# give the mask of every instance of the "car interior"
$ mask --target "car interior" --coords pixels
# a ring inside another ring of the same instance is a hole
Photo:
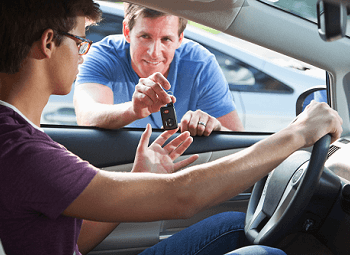
[[[123,222],[102,242],[88,254],[93,255],[118,254],[122,255],[137,254],[189,226],[209,216],[226,211],[240,211],[246,213],[245,233],[251,244],[262,244],[280,248],[288,254],[347,254],[349,249],[350,227],[350,162],[348,158],[350,151],[350,128],[349,115],[350,93],[350,34],[346,31],[350,6],[343,0],[314,0],[294,1],[300,4],[307,1],[319,18],[311,21],[279,6],[277,1],[245,0],[182,0],[174,1],[152,0],[132,0],[128,1],[185,18],[320,68],[327,71],[327,87],[314,88],[307,91],[295,102],[296,116],[303,109],[306,98],[316,91],[326,91],[328,104],[339,113],[343,120],[343,130],[342,137],[331,145],[329,136],[325,136],[312,147],[301,150],[293,154],[272,172],[249,189],[225,202],[201,212],[191,218],[182,220],[166,220],[151,222]],[[93,165],[108,171],[131,171],[136,149],[144,128],[123,128],[116,130],[108,130],[92,127],[56,125],[41,125],[45,132],[54,140]],[[216,131],[208,137],[194,137],[194,142],[179,160],[194,154],[199,154],[199,159],[192,164],[209,162],[244,149],[269,136],[273,132],[224,132]],[[152,142],[163,130],[154,128],[151,140]]]

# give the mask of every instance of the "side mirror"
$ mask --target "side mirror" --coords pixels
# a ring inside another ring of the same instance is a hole
[[[327,104],[327,93],[326,86],[324,85],[319,85],[321,86],[316,86],[308,89],[301,94],[299,96],[296,103],[296,116],[298,116],[312,100],[314,100],[318,102],[326,102]]]
[[[318,31],[321,38],[325,41],[333,41],[345,37],[347,21],[347,9],[345,5],[341,2],[337,3],[332,3],[325,0],[319,0],[317,4]]]

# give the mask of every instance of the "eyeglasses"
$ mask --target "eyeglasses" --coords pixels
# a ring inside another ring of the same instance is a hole
[[[72,38],[73,39],[77,39],[81,41],[78,46],[79,51],[78,52],[79,55],[83,55],[87,54],[93,42],[91,40],[81,37],[65,32],[60,32],[61,34]]]

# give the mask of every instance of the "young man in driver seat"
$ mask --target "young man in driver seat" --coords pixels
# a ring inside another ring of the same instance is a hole
[[[70,255],[86,254],[102,241],[121,222],[129,222],[187,218],[202,210],[228,200],[254,184],[296,150],[310,146],[327,133],[331,134],[333,140],[340,138],[342,121],[337,113],[325,104],[312,103],[295,122],[283,130],[239,153],[205,164],[178,171],[197,159],[197,154],[177,163],[173,163],[188,147],[193,142],[188,132],[183,133],[164,147],[165,142],[175,131],[164,132],[148,147],[151,129],[148,125],[140,140],[135,159],[132,173],[107,172],[96,168],[52,140],[40,127],[41,114],[51,94],[62,95],[69,93],[79,67],[83,60],[81,55],[87,53],[91,42],[85,39],[85,21],[100,21],[100,12],[97,5],[91,0],[11,0],[0,3],[0,104],[0,238],[7,255],[37,254]],[[142,254],[223,254],[246,244],[244,233],[244,213],[227,212],[206,219],[145,250]],[[255,254],[284,254],[281,250],[260,246],[248,246],[235,252],[244,255],[247,251]]]

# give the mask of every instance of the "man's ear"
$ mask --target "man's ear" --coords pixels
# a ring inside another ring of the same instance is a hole
[[[128,43],[130,43],[130,32],[129,28],[126,23],[127,22],[123,21],[123,33],[125,38]]]
[[[179,37],[179,41],[177,49],[178,48],[180,47],[184,37],[184,32],[182,32]]]
[[[50,58],[53,51],[56,46],[56,45],[54,41],[54,32],[52,29],[48,29],[43,32],[43,33],[40,40],[40,51],[46,58]]]

